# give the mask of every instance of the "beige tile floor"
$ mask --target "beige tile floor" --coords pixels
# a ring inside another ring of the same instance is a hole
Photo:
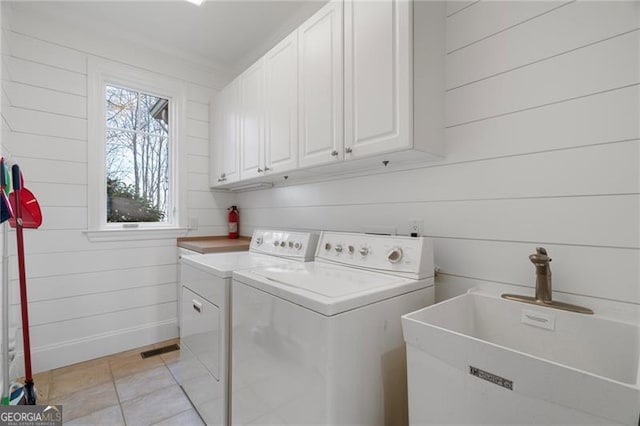
[[[81,363],[37,374],[34,377],[38,404],[61,404],[63,408],[63,420],[66,425],[125,425],[134,426],[159,425],[203,425],[202,421],[179,386],[169,367],[178,360],[179,350],[143,359],[139,352],[179,342],[176,339],[156,344]]]

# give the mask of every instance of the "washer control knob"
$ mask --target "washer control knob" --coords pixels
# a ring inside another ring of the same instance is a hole
[[[293,242],[289,241],[288,244],[289,248],[293,248],[294,244]]]
[[[294,245],[296,249],[300,250],[302,248],[302,244],[300,242],[296,242],[295,245]]]
[[[283,240],[280,244],[281,247],[285,247],[286,246],[286,242],[284,241]]]
[[[349,244],[348,249],[349,254],[353,254],[355,250],[354,246],[350,245]]]
[[[262,236],[258,236],[256,239],[256,245],[260,246],[263,242],[263,238]]]
[[[367,256],[369,252],[368,248],[366,247],[361,247],[359,251],[360,255],[363,256]]]
[[[336,253],[341,253],[343,252],[343,248],[342,245],[336,245],[335,249]]]
[[[394,264],[399,263],[403,256],[403,252],[401,248],[397,247],[395,247],[387,254],[387,258],[390,263]]]
[[[275,247],[276,245],[276,248],[279,244],[279,241],[275,240],[273,243]]]
[[[329,251],[331,248],[332,247],[330,243],[327,242],[325,245],[325,247],[324,247],[326,251]]]

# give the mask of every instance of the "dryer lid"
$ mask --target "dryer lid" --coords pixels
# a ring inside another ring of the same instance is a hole
[[[279,257],[249,252],[229,252],[227,253],[215,253],[200,255],[195,255],[183,256],[181,260],[185,263],[221,278],[231,278],[233,271],[287,263],[292,262]]]
[[[337,266],[316,262],[292,263],[284,265],[277,265],[234,273],[234,280],[241,282],[315,311],[326,316],[330,316],[425,287],[433,280],[418,281],[391,275],[360,270],[353,268]]]

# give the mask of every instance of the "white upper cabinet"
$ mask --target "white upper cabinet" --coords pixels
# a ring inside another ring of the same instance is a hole
[[[240,175],[242,180],[259,176],[264,172],[264,86],[265,82],[264,75],[264,61],[261,59],[239,76],[240,94]]]
[[[240,180],[239,170],[239,86],[236,80],[219,92],[211,104],[211,129],[212,141],[210,159],[211,163],[210,186],[218,186]]]
[[[387,166],[438,159],[443,156],[444,136],[444,77],[446,1],[376,0],[331,0],[293,32],[237,78],[214,105],[214,124],[221,121],[224,128],[212,130],[217,144],[212,152],[220,159],[212,159],[212,185],[226,187],[237,180],[274,182],[277,176],[307,176],[347,174],[359,170],[384,170]],[[289,172],[300,169],[307,169],[297,174]]]
[[[345,62],[344,66],[345,134],[345,159],[356,158],[411,148],[412,144],[412,45],[411,20],[412,4],[405,0],[365,1],[359,0],[347,0],[344,4],[344,26]]]
[[[222,99],[226,90],[230,87],[228,86],[221,91],[211,100],[209,114],[210,112],[210,136],[211,140],[210,149],[210,167],[209,180],[210,186],[214,187],[219,185],[224,184],[224,169],[225,165],[221,155],[223,151],[222,144],[224,140],[223,132],[224,122],[224,114],[222,109],[226,107],[225,103]]]
[[[343,158],[343,47],[342,31],[343,27],[343,2],[334,0],[330,2],[298,28],[298,48],[299,92],[298,96],[299,118],[299,167],[305,167],[335,162]]]
[[[298,163],[298,55],[297,32],[294,32],[264,56],[264,65],[266,74],[265,93],[265,170],[269,173],[277,173],[291,170],[297,168]]]

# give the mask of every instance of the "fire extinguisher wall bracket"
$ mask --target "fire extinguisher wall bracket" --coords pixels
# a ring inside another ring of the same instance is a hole
[[[239,212],[236,205],[229,207],[228,220],[228,239],[237,239],[239,236]]]

